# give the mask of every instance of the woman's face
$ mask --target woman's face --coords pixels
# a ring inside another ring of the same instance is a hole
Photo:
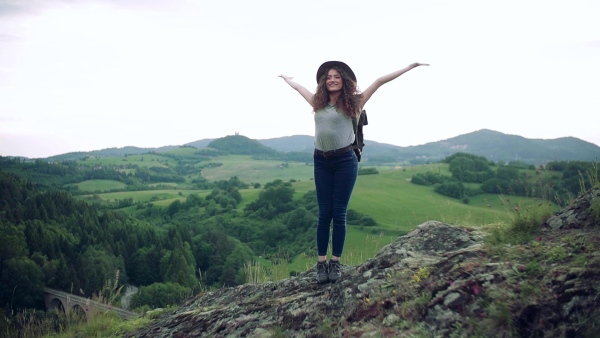
[[[335,69],[330,69],[327,74],[326,81],[326,86],[328,91],[331,92],[335,92],[340,91],[342,90],[344,81],[340,73]]]

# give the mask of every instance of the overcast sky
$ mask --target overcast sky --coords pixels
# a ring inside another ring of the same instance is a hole
[[[312,91],[316,88],[315,75],[318,66],[326,60],[342,60],[349,64],[357,75],[359,87],[365,89],[377,78],[415,62],[431,63],[431,67],[419,67],[380,88],[365,107],[371,124],[365,128],[365,139],[402,146],[425,144],[484,129],[531,138],[548,139],[571,136],[600,145],[600,1],[507,0],[373,1],[324,0],[317,1],[247,0],[212,1],[198,0],[0,0],[0,156],[46,157],[73,151],[86,151],[125,146],[152,147],[179,145],[207,138],[218,138],[237,133],[257,140],[294,135],[314,135],[314,123],[310,106],[277,75],[287,74]]]

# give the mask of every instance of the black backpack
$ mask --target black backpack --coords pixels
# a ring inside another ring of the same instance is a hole
[[[356,154],[358,161],[360,162],[362,154],[362,150],[365,145],[363,141],[364,141],[363,128],[364,125],[368,125],[368,121],[367,117],[366,110],[362,110],[358,118],[354,118],[352,119],[354,130],[355,135],[355,139],[352,145],[353,150]]]

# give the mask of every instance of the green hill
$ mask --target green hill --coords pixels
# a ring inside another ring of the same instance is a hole
[[[232,135],[217,139],[209,143],[207,147],[216,149],[230,154],[247,155],[257,155],[276,156],[278,152],[264,145],[257,141],[241,135]]]
[[[368,132],[366,136],[362,164],[373,165],[391,164],[412,165],[437,162],[457,152],[465,152],[485,157],[492,161],[500,161],[505,162],[518,161],[536,165],[541,165],[551,161],[598,161],[600,157],[600,147],[596,145],[574,137],[568,137],[553,139],[529,139],[516,135],[508,135],[492,130],[485,129],[447,139],[416,146],[402,147],[370,140]],[[298,135],[267,139],[253,140],[241,135],[234,135],[216,139],[201,139],[178,147],[190,147],[198,149],[212,149],[229,154],[249,155],[264,158],[276,158],[286,161],[310,162],[314,145],[314,136]],[[87,157],[100,158],[150,153],[166,153],[178,148],[176,145],[157,148],[140,148],[134,147],[114,148],[85,152],[75,152],[53,156],[46,159],[53,161],[76,160]]]

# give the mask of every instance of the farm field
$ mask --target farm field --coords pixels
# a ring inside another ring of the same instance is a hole
[[[263,184],[269,182],[279,179],[283,181],[296,180],[309,180],[313,175],[313,169],[312,164],[297,162],[287,162],[287,164],[281,161],[269,160],[254,160],[251,156],[239,155],[229,155],[215,158],[214,162],[222,163],[222,166],[202,169],[202,176],[209,181],[226,180],[234,176],[247,183],[259,183]]]
[[[141,203],[151,202],[156,206],[160,206],[167,207],[176,200],[185,201],[186,197],[191,194],[197,194],[200,196],[205,196],[209,194],[211,190],[182,190],[174,189],[170,190],[154,190],[132,191],[117,192],[82,195],[76,197],[85,200],[98,199],[110,202],[121,200],[132,199],[134,203],[143,202]]]
[[[79,191],[85,191],[94,192],[98,191],[101,192],[113,190],[124,189],[126,188],[126,184],[118,181],[112,180],[96,179],[98,180],[89,180],[81,182],[74,184],[69,184],[65,186],[70,187],[77,186]]]

